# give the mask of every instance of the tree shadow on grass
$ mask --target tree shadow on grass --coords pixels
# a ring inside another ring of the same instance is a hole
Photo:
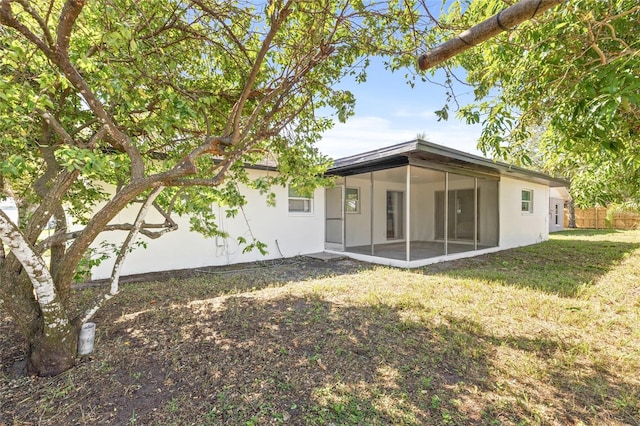
[[[484,281],[491,281],[524,288],[529,288],[564,297],[574,297],[579,295],[585,288],[594,284],[602,276],[614,268],[634,251],[640,248],[640,243],[583,240],[579,239],[555,239],[538,244],[460,260],[425,267],[421,271],[426,274],[443,274],[456,278],[468,278]],[[585,235],[584,230],[576,235]]]
[[[144,292],[148,300],[159,306],[182,302],[190,298],[197,297],[207,298],[213,295],[231,294],[280,286],[290,282],[299,282],[354,273],[375,268],[376,265],[347,258],[325,261],[302,256],[292,258],[210,267],[205,267],[181,270],[174,270],[125,276],[120,279],[121,289],[135,287],[137,292]],[[97,280],[83,283],[76,287],[76,297],[72,300],[74,312],[79,315],[101,298],[108,289],[109,284],[108,280]],[[122,292],[110,302],[118,306],[126,306],[130,309],[136,309],[146,303],[128,297],[129,292]]]
[[[582,363],[580,356],[569,369],[562,356],[578,351],[563,342],[541,336],[534,338],[523,336],[496,337],[487,333],[479,322],[452,316],[426,321],[415,319],[410,312],[381,303],[361,307],[332,302],[312,293],[305,296],[248,294],[201,299],[194,298],[160,308],[146,295],[141,302],[149,308],[122,316],[118,309],[107,310],[95,319],[99,322],[97,352],[73,370],[56,378],[27,380],[2,409],[0,420],[28,424],[203,424],[207,425],[328,424],[352,425],[371,424],[411,424],[416,425],[554,423],[560,424],[630,422],[638,418],[637,400],[640,390],[623,378],[615,377],[605,365],[595,368]],[[507,365],[528,358],[535,367],[519,367],[514,378]],[[598,383],[595,392],[589,386]]]

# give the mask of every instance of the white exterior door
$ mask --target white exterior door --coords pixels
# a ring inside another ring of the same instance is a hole
[[[564,200],[555,198],[550,198],[549,207],[549,232],[553,232],[560,231],[564,229]]]

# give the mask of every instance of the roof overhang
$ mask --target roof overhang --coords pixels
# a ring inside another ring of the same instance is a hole
[[[564,179],[554,178],[546,174],[495,161],[422,140],[417,139],[411,141],[335,160],[333,166],[328,169],[327,175],[348,176],[392,168],[410,164],[473,175],[497,178],[504,176],[554,187],[569,187],[569,182]]]

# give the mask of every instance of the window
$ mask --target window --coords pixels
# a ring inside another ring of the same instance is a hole
[[[302,195],[296,188],[289,186],[288,193],[288,207],[290,213],[312,213],[313,198]]]
[[[346,213],[360,213],[360,207],[359,188],[345,188],[345,209]]]
[[[533,213],[533,190],[522,190],[521,212],[525,213]]]

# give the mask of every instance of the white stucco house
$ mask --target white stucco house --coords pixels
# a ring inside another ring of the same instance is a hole
[[[151,240],[144,237],[138,238],[146,241],[146,248],[138,248],[128,254],[122,270],[122,275],[128,275],[161,271],[225,265],[291,257],[324,251],[324,188],[316,189],[311,199],[298,198],[285,187],[272,187],[276,197],[276,206],[268,205],[266,198],[255,189],[241,185],[240,189],[247,201],[242,213],[232,218],[226,217],[224,207],[212,205],[219,230],[228,234],[228,238],[217,237],[207,238],[196,232],[191,231],[188,216],[174,218],[178,225],[178,231],[169,232],[159,238]],[[264,256],[257,250],[244,253],[237,240],[240,235],[250,242],[253,237],[267,245],[268,254]],[[126,236],[125,232],[112,231],[101,233],[93,247],[99,250],[104,242],[120,245]],[[114,260],[108,259],[91,270],[91,279],[104,279],[111,275]],[[132,208],[123,211],[111,222],[116,223],[133,223],[138,210]],[[249,177],[255,179],[276,172],[272,167],[248,168]],[[164,220],[158,211],[150,210],[145,222],[161,224]]]
[[[248,201],[243,215],[227,219],[221,207],[213,206],[219,228],[229,234],[229,238],[205,238],[189,229],[188,218],[179,219],[180,230],[147,242],[147,248],[131,252],[124,265],[123,275],[166,270],[194,268],[290,257],[326,251],[366,261],[402,267],[417,267],[436,262],[477,255],[548,240],[548,234],[562,226],[562,209],[568,196],[568,182],[541,173],[507,165],[421,140],[415,140],[337,160],[327,173],[335,177],[335,187],[316,189],[312,198],[299,197],[291,188],[275,187],[276,205],[271,207],[257,190],[241,188]],[[268,254],[264,257],[258,251],[243,253],[236,241],[237,236],[250,234],[267,245]],[[112,264],[109,260],[92,269],[93,280],[110,276]],[[124,233],[105,232],[98,241],[120,242],[124,238]],[[251,178],[277,171],[263,167],[249,170]],[[123,211],[117,221],[133,221],[135,211]]]

